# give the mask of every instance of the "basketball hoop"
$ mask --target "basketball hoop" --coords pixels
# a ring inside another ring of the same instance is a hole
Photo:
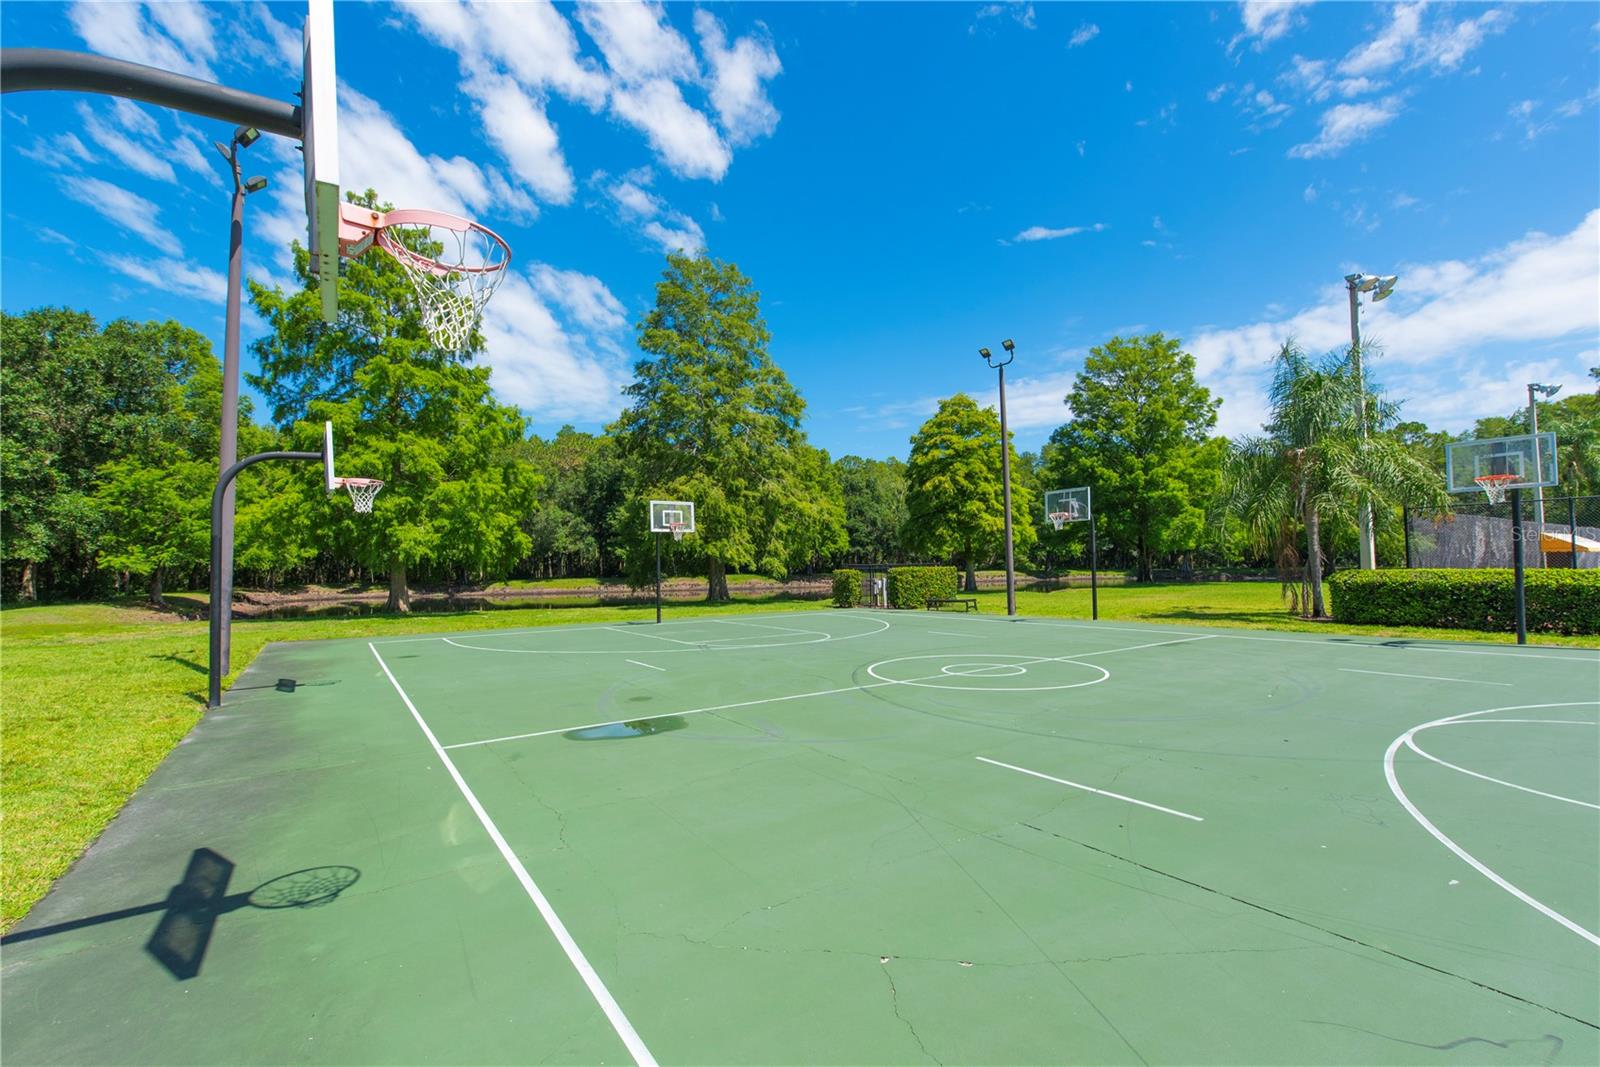
[[[1069,513],[1063,511],[1049,513],[1047,517],[1057,531],[1062,530],[1071,517]]]
[[[1513,474],[1491,474],[1475,477],[1474,481],[1484,492],[1489,503],[1496,504],[1504,502],[1508,490],[1513,482],[1517,481],[1517,476]]]
[[[512,255],[509,245],[498,234],[473,221],[443,212],[417,209],[403,209],[382,213],[356,205],[341,205],[340,253],[355,257],[375,243],[401,265],[417,297],[425,330],[439,349],[453,352],[462,350],[481,320],[483,309],[505,276]]]
[[[686,525],[682,522],[673,522],[668,524],[669,530],[672,536],[675,541],[681,541],[687,532]]]
[[[336,481],[347,490],[353,502],[354,511],[358,513],[370,514],[373,510],[374,499],[385,483],[381,480],[366,478],[340,478]]]

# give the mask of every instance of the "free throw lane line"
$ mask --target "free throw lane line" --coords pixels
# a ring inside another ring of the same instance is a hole
[[[625,662],[658,671],[665,672],[665,668],[630,659],[626,659]]]
[[[1198,822],[1204,822],[1204,818],[1134,798],[1056,777],[1040,772],[981,756],[975,756],[977,760],[999,767],[1096,794],[1130,803],[1168,814]]]
[[[511,848],[395,677],[374,645],[369,643],[370,650],[471,808],[528,895],[638,1067],[657,1067],[657,1062],[545,896]]]
[[[1435,676],[1428,676],[1380,671],[1346,668],[1337,668],[1342,672],[1426,680],[1510,687],[1511,683],[1498,682]]]

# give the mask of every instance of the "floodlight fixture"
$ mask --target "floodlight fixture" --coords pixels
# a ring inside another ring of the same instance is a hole
[[[1377,290],[1372,298],[1374,302],[1384,300],[1393,293],[1398,281],[1398,275],[1381,276],[1377,281]]]
[[[1559,393],[1562,387],[1560,384],[1551,384],[1529,383],[1528,387],[1532,392],[1536,392],[1548,397],[1552,397]]]
[[[1014,354],[1015,347],[1013,339],[1004,339],[1001,346],[1009,353]]]
[[[987,360],[991,359],[991,353],[989,349],[985,347],[980,347],[979,351],[980,357],[987,361]]]
[[[268,179],[264,176],[255,176],[246,180],[243,185],[244,192],[247,194],[258,192],[267,187],[268,183]]]
[[[233,137],[234,143],[242,147],[248,147],[260,138],[260,132],[256,127],[241,126],[236,129]]]

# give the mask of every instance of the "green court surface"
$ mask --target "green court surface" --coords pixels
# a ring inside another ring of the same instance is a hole
[[[75,1063],[1582,1063],[1600,1062],[1600,657],[1594,651],[859,610],[270,645],[60,883],[4,941],[1,1055],[8,1064]]]

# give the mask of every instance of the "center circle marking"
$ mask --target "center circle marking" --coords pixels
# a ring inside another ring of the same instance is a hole
[[[956,654],[944,653],[890,658],[867,666],[867,674],[881,682],[925,688],[994,692],[1058,691],[1092,685],[1109,680],[1110,672],[1097,665],[1077,660],[983,652],[983,660],[975,660]],[[1094,672],[1095,677],[1082,681],[1051,685],[1018,686],[1010,685],[968,685],[950,684],[957,678],[988,678],[1003,679],[1048,669],[1057,666]],[[926,669],[908,668],[909,678],[893,678],[887,671],[893,664],[916,663],[930,660],[941,661],[936,673],[932,663]],[[1005,670],[1005,674],[987,672]]]

